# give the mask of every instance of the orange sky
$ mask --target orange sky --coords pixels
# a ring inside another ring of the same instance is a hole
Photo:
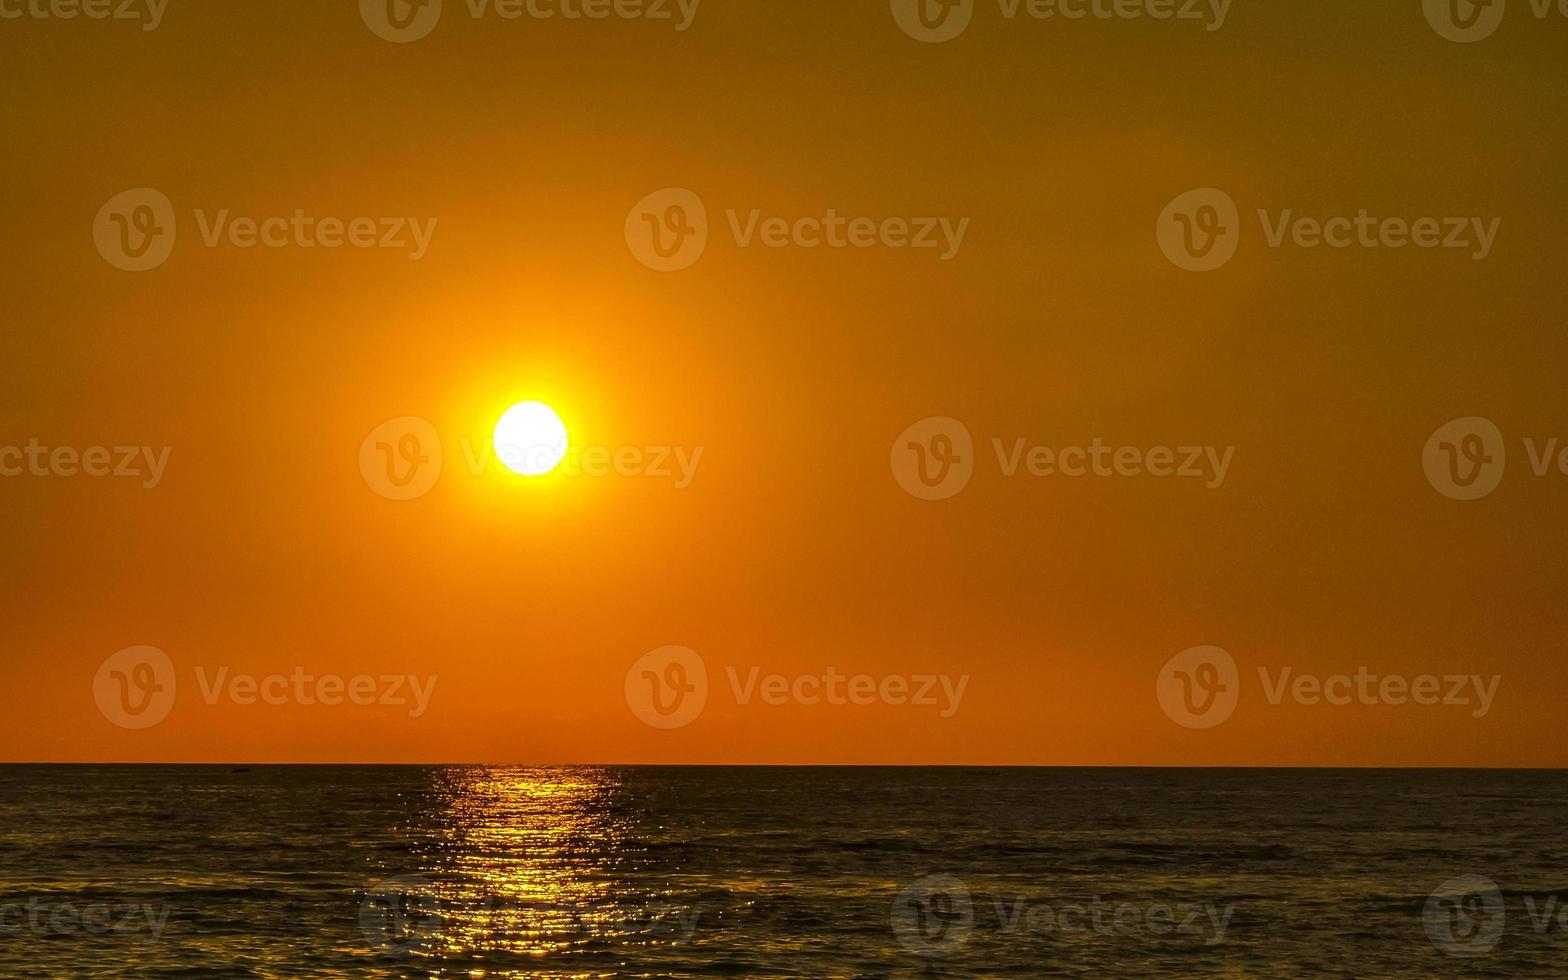
[[[1182,22],[1008,19],[984,2],[961,37],[928,45],[903,34],[884,4],[702,4],[687,31],[650,21],[476,18],[452,0],[429,37],[399,45],[375,36],[349,0],[241,5],[171,2],[159,25],[27,18],[0,21],[4,315],[0,320],[0,446],[168,447],[159,483],[82,476],[0,476],[0,688],[10,692],[1,759],[17,761],[385,761],[1263,765],[1568,765],[1558,730],[1568,616],[1561,598],[1568,475],[1534,476],[1522,440],[1568,439],[1562,368],[1564,153],[1560,19],[1537,22],[1525,8],[1477,45],[1443,40],[1410,4],[1233,5],[1222,30]],[[468,472],[462,439],[482,446],[502,409],[529,398],[555,406],[578,446],[702,449],[690,486],[652,476],[514,478]],[[1362,208],[1383,216],[1476,216],[1502,223],[1486,260],[1455,250],[1267,247],[1255,212],[1353,216]],[[1451,707],[1268,704],[1256,668],[1502,677],[1486,717]],[[991,443],[1235,447],[1226,481],[1003,476]],[[737,703],[725,671],[967,677],[961,707],[945,719],[932,707]],[[741,247],[725,213],[819,217],[837,215],[968,219],[959,250]],[[423,257],[394,249],[206,246],[201,221],[229,216],[406,217],[437,221]],[[291,673],[435,676],[429,707],[206,704],[198,677]],[[1448,500],[1422,478],[1421,447],[1442,423],[1486,416],[1508,439],[1508,477],[1483,501]],[[1199,187],[1223,188],[1239,205],[1243,239],[1233,262],[1199,275],[1162,256],[1154,223],[1171,199]],[[1154,694],[1161,665],[1200,643],[1229,650],[1245,684],[1233,719],[1206,732],[1173,724]],[[889,472],[895,436],[933,415],[959,419],[974,437],[975,478],[951,500],[916,500]],[[710,672],[707,708],[685,728],[658,731],[629,711],[623,682],[640,655],[674,643],[698,652]],[[709,213],[708,249],[690,269],[658,273],[637,262],[623,233],[633,204],[665,187],[691,188]],[[114,269],[94,247],[94,218],[111,197],[148,186],[172,201],[179,235],[168,261],[144,273]],[[94,673],[116,651],[144,644],[168,653],[179,697],[163,723],[138,731],[117,726],[94,703]],[[428,419],[445,451],[440,482],[417,500],[386,500],[361,476],[360,443],[384,421]]]

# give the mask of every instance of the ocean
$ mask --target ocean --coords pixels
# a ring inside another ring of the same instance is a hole
[[[1568,853],[1562,834],[1568,773],[1540,771],[1213,770],[878,768],[19,766],[0,766],[0,977],[490,977],[1562,976],[1568,959]]]

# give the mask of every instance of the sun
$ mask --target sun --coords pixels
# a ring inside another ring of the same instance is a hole
[[[524,476],[540,476],[550,473],[560,464],[568,449],[568,435],[564,422],[551,407],[541,402],[529,401],[514,405],[503,414],[496,424],[493,439],[496,455],[503,465],[512,472]]]

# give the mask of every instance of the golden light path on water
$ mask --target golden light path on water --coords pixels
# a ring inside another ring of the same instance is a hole
[[[622,781],[602,770],[514,770],[474,768],[434,772],[436,803],[410,830],[421,841],[421,873],[400,879],[402,903],[393,944],[412,955],[444,960],[482,956],[504,969],[476,971],[477,976],[510,975],[502,964],[516,957],[542,958],[579,951],[626,947],[665,941],[676,923],[656,899],[627,885],[625,876],[639,858],[628,838],[630,818],[620,798]]]

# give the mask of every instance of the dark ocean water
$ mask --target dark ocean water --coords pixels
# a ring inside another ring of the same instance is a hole
[[[640,977],[1117,976],[1562,976],[1568,973],[1568,773],[1489,772],[359,767],[69,767],[0,766],[0,976],[87,977]]]

